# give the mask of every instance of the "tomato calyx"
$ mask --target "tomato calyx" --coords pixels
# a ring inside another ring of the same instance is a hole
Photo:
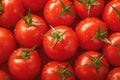
[[[58,41],[62,41],[63,39],[63,35],[66,31],[66,30],[62,32],[58,32],[56,29],[51,26],[50,26],[53,32],[53,33],[47,35],[52,37],[56,38],[55,39],[52,45],[52,48],[55,46]]]
[[[88,10],[87,13],[89,17],[90,14],[90,10],[92,5],[99,5],[100,3],[98,1],[94,0],[76,0],[82,4],[85,4]]]
[[[62,68],[62,67],[58,65],[59,71],[60,72],[55,72],[55,74],[58,74],[62,76],[62,80],[65,80],[66,76],[74,76],[74,73],[73,73],[69,71],[68,72],[68,68],[69,64],[68,64],[64,67],[66,68]]]
[[[8,77],[8,75],[4,77],[3,80],[8,80],[9,75]]]
[[[31,15],[30,10],[28,10],[28,18],[27,19],[23,16],[21,16],[23,20],[24,20],[26,24],[31,25],[42,25],[40,24],[42,23],[33,21]]]
[[[96,71],[99,72],[98,70],[100,65],[103,66],[105,66],[105,64],[100,61],[104,55],[101,55],[95,58],[89,55],[87,56],[92,62],[88,64],[85,65],[88,66],[95,66]]]
[[[57,18],[61,17],[65,12],[66,14],[66,12],[74,16],[76,16],[71,10],[70,12],[70,8],[74,5],[72,4],[70,4],[66,6],[65,5],[62,1],[63,0],[59,0],[62,6],[62,11],[58,14]]]
[[[118,19],[120,20],[120,10],[119,10],[116,8],[112,6],[111,6],[113,9],[118,15]]]
[[[30,55],[36,47],[35,45],[32,49],[28,50],[22,50],[21,55],[25,60],[29,60],[28,59]]]
[[[2,0],[0,0],[0,13],[4,12],[3,11],[2,2]]]
[[[97,38],[106,43],[111,44],[111,43],[105,36],[105,35],[107,31],[108,30],[100,30],[100,27],[98,27],[98,29],[96,33],[92,38],[92,40],[96,38]]]
[[[117,45],[113,45],[116,47],[120,49],[120,44],[115,44]],[[117,55],[120,56],[120,50]]]

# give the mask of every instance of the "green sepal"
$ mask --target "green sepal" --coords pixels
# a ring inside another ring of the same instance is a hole
[[[99,26],[97,32],[92,38],[92,40],[96,38],[97,38],[106,43],[111,44],[111,43],[105,36],[105,35],[107,32],[107,30],[100,30],[100,28]]]
[[[0,13],[4,12],[3,11],[2,2],[2,0],[0,0]]]
[[[8,80],[8,76],[9,78],[8,74],[7,76],[6,76],[1,80]]]
[[[41,25],[43,23],[33,21],[32,19],[30,10],[28,10],[28,18],[26,18],[23,16],[20,17],[25,21],[26,24],[31,25]]]
[[[100,3],[98,1],[94,0],[76,0],[82,4],[85,4],[88,10],[87,13],[89,17],[90,14],[90,10],[92,5],[100,5]]]
[[[63,0],[59,0],[62,6],[62,11],[58,14],[57,18],[61,17],[63,14],[67,12],[68,13],[76,17],[76,16],[71,10],[70,12],[70,8],[74,5],[72,4],[70,4],[66,6],[65,5],[62,1]]]
[[[120,20],[120,10],[119,10],[116,8],[112,6],[111,6],[113,9],[118,15],[118,19]]]
[[[52,44],[52,48],[56,45],[58,41],[62,41],[63,39],[63,35],[66,31],[66,30],[62,32],[58,32],[56,29],[51,26],[50,26],[53,32],[54,33],[49,34],[45,34],[52,37],[54,37],[55,40],[54,41]]]
[[[104,55],[101,55],[95,58],[89,55],[87,56],[92,62],[88,64],[85,64],[85,66],[95,66],[96,71],[99,72],[99,66],[105,66],[105,64],[100,61]]]
[[[33,48],[29,50],[23,50],[21,47],[21,56],[27,61],[28,60],[31,53],[35,50],[36,46],[33,46]]]
[[[62,67],[58,65],[59,71],[60,72],[55,72],[55,74],[58,74],[62,76],[62,80],[65,80],[66,76],[74,76],[74,73],[73,73],[69,71],[68,72],[68,68],[69,64],[68,64],[64,67],[66,68],[62,68]]]

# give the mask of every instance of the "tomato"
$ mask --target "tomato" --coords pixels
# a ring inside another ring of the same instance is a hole
[[[76,27],[76,32],[78,36],[79,40],[79,43],[80,47],[86,50],[97,50],[101,49],[104,43],[105,42],[109,43],[109,42],[106,37],[108,33],[107,32],[106,24],[104,22],[97,18],[93,17],[89,17],[87,18],[86,18],[80,21]]]
[[[41,63],[40,56],[39,56],[37,51],[33,49],[35,48],[33,47],[32,49],[26,48],[19,48],[15,50],[14,51],[11,55],[8,62],[8,65],[10,72],[15,79],[16,77],[16,80],[20,80],[18,79],[23,80],[32,80],[39,72],[41,67]]]
[[[16,46],[16,42],[14,37],[12,33],[13,32],[9,32],[11,31],[5,28],[0,27],[0,64],[6,62],[8,59],[11,53],[12,53]]]
[[[44,20],[40,17],[34,14],[30,14],[30,12],[28,12],[28,15],[19,20],[16,25],[14,31],[15,36],[19,44],[25,47],[29,47],[30,48],[36,45],[36,46],[40,46],[41,45],[44,34],[48,29],[47,25]]]
[[[33,11],[38,11],[43,9],[45,5],[48,0],[34,0],[36,1],[32,0],[22,0],[23,3],[26,9],[35,10]]]
[[[109,69],[109,65],[103,55],[101,55],[101,53],[94,51],[88,51],[84,52],[78,56],[78,57],[75,62],[75,66],[74,69],[75,67],[75,72],[77,76],[80,80],[104,80],[106,77],[108,73]]]
[[[75,7],[78,15],[79,16],[83,18],[90,17],[94,17],[98,16],[102,13],[104,6],[104,0],[74,0]]]
[[[0,80],[11,80],[10,75],[6,72],[4,70],[0,70]]]
[[[104,9],[102,17],[103,21],[106,23],[108,28],[112,31],[120,31],[120,27],[119,29],[120,25],[120,19],[119,15],[120,9],[120,1],[109,1],[111,2],[107,3]]]
[[[46,36],[44,36],[43,41],[43,46],[44,50],[48,57],[52,58],[50,59],[61,60],[65,60],[72,57],[76,52],[78,48],[78,39],[75,33],[72,29],[73,28],[71,28],[67,26],[55,26],[55,28],[51,27],[53,28],[49,30],[46,34]]]
[[[114,68],[110,71],[106,80],[120,80],[120,67],[116,67]]]
[[[114,66],[120,66],[119,59],[120,61],[120,32],[116,32],[112,34],[111,34],[108,39],[109,39],[109,41],[113,44],[105,44],[103,48],[103,52],[105,56],[109,63],[113,65]]]
[[[76,15],[74,6],[72,2],[68,0],[48,0],[48,1],[45,6],[44,9],[44,15],[45,19],[48,23],[49,24],[53,26],[63,25],[67,26],[73,23],[76,17],[75,18]]]
[[[69,65],[65,62],[51,61],[45,65],[44,66],[41,73],[41,80],[76,80],[75,77],[74,72],[71,66]]]
[[[8,28],[14,27],[19,19],[20,19],[22,14],[23,16],[25,11],[23,6],[21,2],[20,1],[22,0],[1,0],[0,3],[1,4],[0,7],[1,7],[0,12],[0,26],[2,26]]]

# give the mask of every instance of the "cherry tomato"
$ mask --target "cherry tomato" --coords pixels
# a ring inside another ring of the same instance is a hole
[[[76,27],[76,32],[78,36],[79,40],[79,43],[80,47],[86,50],[97,50],[101,49],[104,43],[105,42],[109,43],[109,42],[106,37],[107,35],[107,31],[106,24],[104,22],[97,18],[93,17],[89,17],[87,18],[86,18],[80,21]]]
[[[16,77],[16,80],[20,80],[18,79],[23,80],[33,80],[35,76],[39,73],[41,67],[41,63],[40,56],[39,56],[37,51],[33,49],[35,48],[33,47],[32,49],[24,48],[19,48],[15,50],[14,51],[11,55],[9,59],[8,64],[10,72],[15,79]]]
[[[120,57],[120,32],[116,32],[112,34],[111,34],[108,39],[109,39],[109,41],[113,44],[105,44],[103,48],[103,52],[105,56],[109,63],[113,65],[114,66],[120,66],[120,61],[119,63]]]
[[[0,80],[11,80],[10,75],[6,72],[4,70],[0,70]]]
[[[43,9],[45,5],[48,0],[22,0],[23,3],[26,9],[29,9],[34,11],[38,11]]]
[[[106,77],[108,73],[109,69],[109,65],[103,55],[101,55],[101,53],[94,51],[87,51],[79,55],[75,62],[75,68],[74,66],[76,74],[79,79],[80,80],[104,80]]]
[[[14,50],[16,46],[16,42],[14,37],[12,33],[13,32],[9,32],[11,31],[5,28],[0,27],[0,64],[6,62],[8,59],[10,55]]]
[[[75,33],[72,28],[71,28],[67,26],[56,26],[55,28],[51,27],[53,29],[51,29],[46,33],[46,37],[45,35],[43,39],[43,45],[45,53],[46,51],[47,56],[51,58],[51,59],[60,60],[65,60],[72,57],[76,52],[78,48],[78,39]]]
[[[0,0],[0,5],[1,3],[0,8],[0,26],[2,26],[8,28],[14,27],[19,19],[20,19],[22,14],[23,16],[25,11],[23,6],[23,4],[22,6],[21,0]]]
[[[120,67],[116,67],[114,68],[110,71],[106,80],[120,80]]]
[[[104,6],[104,0],[74,0],[75,7],[78,15],[79,16],[83,18],[90,17],[95,17],[101,14],[103,10]]]
[[[76,80],[75,77],[74,72],[71,66],[69,65],[65,62],[52,61],[50,62],[45,65],[44,66],[41,73],[41,80]]]
[[[108,28],[112,31],[120,31],[120,27],[119,29],[120,25],[120,14],[119,16],[120,8],[120,1],[109,1],[111,2],[107,3],[104,9],[102,17],[103,21],[106,23]]]
[[[63,25],[67,26],[71,24],[72,24],[75,19],[75,17],[76,15],[74,6],[72,2],[68,0],[48,0],[48,1],[45,6],[44,9],[44,15],[45,19],[48,23],[49,24],[53,26]]]
[[[25,47],[29,47],[30,48],[36,45],[36,46],[40,46],[42,42],[43,37],[45,32],[47,32],[48,28],[46,23],[45,22],[42,18],[38,16],[33,14],[31,15],[29,11],[28,14],[28,15],[19,20],[16,25],[14,31],[15,36],[19,44]]]

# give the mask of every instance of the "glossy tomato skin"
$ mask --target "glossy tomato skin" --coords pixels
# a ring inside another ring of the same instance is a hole
[[[9,77],[11,76],[6,72],[4,70],[0,70],[0,80],[13,80]]]
[[[60,0],[49,0],[48,1],[45,6],[44,9],[44,15],[45,19],[48,23],[49,24],[53,26],[63,25],[67,26],[73,23],[75,19],[75,16],[72,15],[67,12],[65,12],[62,16],[58,17],[57,17],[60,13],[62,10],[62,6],[60,2]],[[61,0],[65,5],[65,6],[68,5],[73,4],[71,1],[67,0]],[[75,11],[75,9],[73,5],[69,10],[74,14],[76,14]]]
[[[11,54],[14,50],[16,46],[16,42],[14,37],[12,33],[12,31],[11,33],[8,29],[0,27],[0,64],[6,62]]]
[[[93,39],[93,38],[97,32],[99,27],[101,30],[107,30],[106,25],[104,22],[97,18],[93,17],[89,17],[87,18],[86,18],[79,22],[78,25],[77,25],[75,30],[77,34],[79,39],[79,43],[80,47],[86,50],[97,50],[101,49],[102,45],[103,47],[104,42],[97,38]],[[105,37],[107,34],[106,32],[106,34]]]
[[[110,71],[106,80],[120,80],[120,74],[119,76],[120,72],[120,67],[115,67],[117,68],[114,68]]]
[[[24,15],[25,10],[21,2],[21,0],[2,0],[2,3],[3,11],[4,12],[0,13],[0,26],[2,26],[8,28],[14,27],[19,19],[21,18],[21,15]]]
[[[103,48],[103,52],[105,56],[109,63],[113,65],[114,66],[120,66],[120,61],[119,63],[120,57],[119,55],[120,49],[114,45],[119,45],[120,43],[120,32],[114,32],[116,33],[111,34],[108,39],[109,39],[112,44],[105,44]]]
[[[83,18],[90,17],[94,17],[98,16],[102,13],[104,6],[104,0],[94,0],[96,1],[100,4],[98,5],[91,5],[90,12],[88,16],[88,10],[85,4],[80,3],[78,0],[74,0],[75,10],[76,8],[76,13],[77,13],[79,17]],[[83,1],[85,0],[80,0]]]
[[[29,9],[34,11],[38,11],[43,9],[45,5],[48,0],[34,0],[36,1],[32,0],[22,0],[23,3],[26,9]]]
[[[95,67],[95,66],[89,64],[93,61],[87,56],[93,56],[91,57],[95,58],[101,55],[101,53],[94,51],[88,51],[86,52],[85,52],[79,55],[75,62],[75,67],[74,65],[76,76],[77,74],[78,79],[83,80],[104,80],[107,76],[109,69],[109,65],[104,57],[103,56],[100,60],[104,65],[105,66],[101,65],[98,65],[98,72]]]
[[[75,54],[79,46],[78,45],[78,40],[77,36],[73,30],[71,30],[73,29],[67,26],[57,26],[56,25],[55,30],[61,33],[62,32],[64,32],[63,36],[62,34],[63,39],[62,40],[57,42],[54,46],[53,48],[52,46],[55,40],[55,38],[51,36],[48,35],[53,33],[52,29],[50,29],[46,34],[49,36],[44,36],[43,41],[43,46],[44,50],[48,57],[52,58],[50,59],[61,60],[66,60],[71,57]]]
[[[102,18],[105,23],[106,23],[108,28],[112,31],[120,31],[120,23],[117,12],[112,8],[112,6],[119,10],[120,10],[120,1],[109,1],[111,2],[107,3],[103,11]]]
[[[66,62],[65,62],[51,61],[49,62],[45,65],[44,66],[41,73],[41,80],[62,80],[62,76],[59,74],[55,74],[55,73],[60,71],[58,67],[59,66],[63,68],[65,68],[67,64]],[[64,80],[76,80],[75,76],[74,75],[70,76],[67,75]],[[74,72],[73,68],[69,65],[67,69],[68,69],[69,72],[74,73]]]
[[[40,57],[37,52],[36,50],[33,50],[29,56],[27,60],[21,56],[21,52],[23,52],[20,50],[31,50],[27,48],[19,48],[15,50],[11,55],[8,62],[8,65],[10,72],[15,79],[16,80],[33,80],[39,72],[41,67],[41,62]]]
[[[19,20],[19,23],[18,21],[14,30],[14,33],[17,40],[19,44],[25,47],[29,47],[30,48],[36,45],[36,46],[40,46],[42,42],[43,37],[46,32],[48,29],[47,25],[44,20],[40,17],[36,15],[33,15],[32,13],[31,18],[32,16],[32,21],[40,23],[37,25],[29,25],[26,23],[25,22],[23,19]],[[28,16],[25,16],[25,18],[28,18]]]

